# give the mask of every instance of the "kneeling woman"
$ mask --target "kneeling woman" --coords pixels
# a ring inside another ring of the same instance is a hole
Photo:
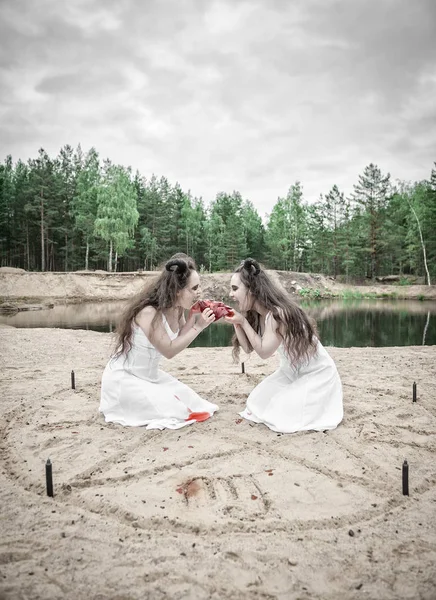
[[[342,385],[334,362],[318,340],[315,324],[298,305],[293,302],[289,295],[277,286],[254,259],[245,259],[232,276],[230,296],[237,302],[242,313],[224,319],[235,326],[234,354],[237,358],[241,346],[247,354],[253,350],[263,359],[269,358],[278,350],[280,357],[280,368],[259,384],[248,397],[246,407],[241,416],[256,423],[263,423],[274,431],[288,433],[304,430],[323,430],[336,428],[343,418]]]
[[[201,295],[200,280],[193,259],[183,254],[177,254],[165,264],[165,268],[156,281],[144,289],[130,304],[119,325],[116,352],[106,366],[102,379],[100,410],[104,415],[106,421],[128,426],[144,426],[148,429],[177,429],[194,422],[207,420],[219,407],[203,399],[189,387],[159,369],[159,362],[162,355],[169,360],[188,346],[202,330],[211,324],[215,318],[211,308],[206,308],[197,319],[191,312],[185,322],[184,309],[189,310]]]

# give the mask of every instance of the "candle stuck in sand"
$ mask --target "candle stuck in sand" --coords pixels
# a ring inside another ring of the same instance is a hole
[[[402,481],[403,495],[409,495],[409,480],[408,473],[409,475],[408,468],[408,464],[407,460],[404,460],[402,468]]]
[[[49,458],[48,460],[47,458],[45,470],[46,472],[46,484],[47,494],[49,497],[53,497],[53,489],[52,468],[52,464]]]

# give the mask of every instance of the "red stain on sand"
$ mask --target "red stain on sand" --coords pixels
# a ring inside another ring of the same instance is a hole
[[[203,490],[201,483],[201,479],[196,479],[192,480],[189,480],[176,488],[176,492],[184,495],[186,499],[196,496]]]
[[[259,498],[255,495],[251,495],[251,499],[253,500],[257,500]]]
[[[202,491],[201,480],[196,480],[196,479],[187,483],[185,489],[185,493],[187,498],[191,497],[196,496]]]
[[[243,419],[241,418],[239,418],[234,421],[236,422],[234,423],[239,424],[243,422]]]
[[[198,422],[201,422],[206,420],[211,417],[210,413],[206,412],[191,412],[189,416],[186,420],[187,421],[194,420]]]
[[[189,445],[188,448],[195,448],[191,445]]]
[[[168,450],[169,448],[167,447],[163,447],[163,450],[164,452]]]

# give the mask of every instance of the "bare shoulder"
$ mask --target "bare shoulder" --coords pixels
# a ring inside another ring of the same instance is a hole
[[[146,315],[150,315],[153,316],[157,313],[157,309],[155,307],[148,305],[150,306],[146,306],[137,314],[142,315],[142,314]]]
[[[268,312],[267,319],[268,323],[272,326],[277,326],[284,318],[283,310],[281,307],[277,307],[277,308],[274,315],[272,311]]]
[[[141,326],[144,324],[148,324],[152,321],[155,316],[157,312],[157,309],[151,306],[146,306],[138,313],[135,319],[136,323]]]
[[[270,313],[269,324],[272,329],[276,332],[278,328],[282,336],[283,336],[285,328],[285,317],[284,313],[283,308],[278,306],[275,317],[272,313]]]

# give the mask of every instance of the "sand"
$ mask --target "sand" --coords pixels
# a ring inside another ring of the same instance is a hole
[[[176,431],[149,431],[106,424],[98,412],[100,376],[110,351],[111,335],[88,331],[2,329],[1,438],[1,494],[0,597],[10,599],[215,599],[436,599],[436,347],[329,349],[338,366],[344,385],[345,420],[335,431],[280,435],[238,418],[248,392],[277,365],[277,357],[264,361],[252,355],[246,363],[246,375],[232,362],[230,349],[189,349],[161,366],[221,407],[212,420]],[[54,498],[47,497],[45,487],[45,460],[53,462]],[[402,463],[406,457],[410,466],[410,497],[402,494]],[[418,383],[418,401],[412,404],[412,381]],[[77,389],[71,390],[70,371],[75,370]]]
[[[28,303],[46,305],[52,303],[109,300],[122,300],[131,297],[137,293],[155,276],[157,272],[142,272],[108,273],[104,271],[87,272],[83,271],[62,273],[50,272],[29,272],[8,267],[0,267],[0,309],[3,302],[17,306]],[[364,285],[355,285],[340,283],[326,275],[281,271],[268,271],[269,275],[286,289],[298,302],[301,298],[300,290],[310,291],[321,297],[341,297],[345,294],[354,294],[359,297],[369,293],[381,298],[422,299],[436,300],[436,286],[416,285],[391,285],[369,282]],[[205,273],[200,276],[204,298],[220,299],[228,301],[231,273]]]

